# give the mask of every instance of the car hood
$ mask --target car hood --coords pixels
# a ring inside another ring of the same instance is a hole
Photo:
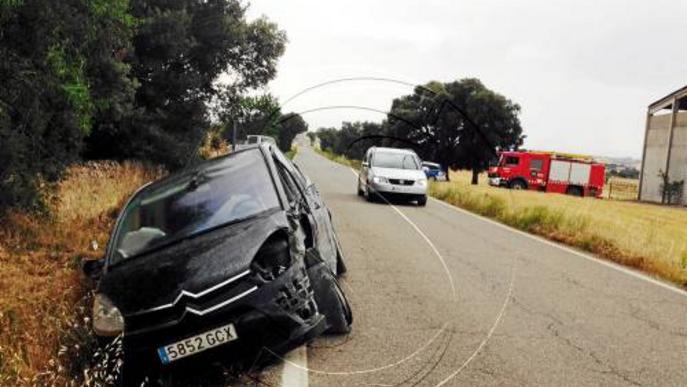
[[[183,291],[197,293],[248,270],[252,260],[264,241],[278,229],[288,228],[288,222],[285,212],[273,210],[265,214],[220,228],[179,242],[173,245],[141,256],[135,257],[109,268],[100,281],[98,291],[108,296],[125,316],[138,311],[170,303]]]
[[[371,170],[373,176],[377,176],[384,177],[388,179],[392,179],[415,180],[422,179],[426,178],[425,173],[421,170],[397,169],[388,168],[372,167]]]

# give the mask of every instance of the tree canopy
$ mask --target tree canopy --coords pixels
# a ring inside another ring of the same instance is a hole
[[[247,5],[239,0],[0,0],[0,106],[0,209],[15,205],[30,207],[40,203],[40,184],[58,181],[67,165],[81,159],[115,159],[134,158],[162,163],[173,169],[184,165],[199,145],[213,118],[223,114],[211,108],[226,109],[239,101],[249,90],[261,87],[276,75],[276,62],[285,49],[286,35],[264,17],[251,21],[246,19]]]
[[[468,78],[447,83],[431,82],[423,86],[416,87],[413,94],[400,97],[394,100],[388,116],[388,135],[407,139],[418,144],[420,157],[441,163],[448,172],[449,168],[469,169],[473,171],[473,183],[476,184],[478,173],[486,169],[490,161],[497,156],[497,150],[515,148],[521,145],[524,138],[519,119],[520,107],[505,97],[485,87],[478,79]]]
[[[127,62],[131,63],[132,73],[140,85],[135,93],[134,110],[117,128],[105,127],[101,130],[96,129],[88,142],[89,156],[109,158],[143,158],[163,163],[173,168],[181,166],[194,151],[210,123],[209,104],[220,98],[234,102],[246,90],[263,85],[276,75],[276,60],[283,54],[286,38],[276,25],[263,18],[250,22],[245,19],[246,7],[236,0],[212,0],[208,1],[188,0],[132,0],[132,13],[140,22],[133,40],[133,49],[127,56]],[[225,72],[229,83],[217,83],[218,77]]]
[[[35,206],[40,195],[39,186],[44,182],[53,182],[60,178],[65,167],[79,157],[84,137],[90,135],[95,124],[111,118],[130,107],[136,83],[129,76],[129,65],[124,62],[121,53],[129,49],[135,20],[129,12],[128,0],[24,0],[0,2],[0,130],[0,209],[10,205]]]
[[[317,132],[321,147],[354,159],[361,159],[368,146],[379,145],[412,148],[424,159],[441,163],[448,174],[449,168],[469,169],[473,171],[473,183],[477,183],[478,173],[486,169],[490,160],[496,156],[498,150],[516,148],[521,145],[524,138],[519,120],[520,106],[486,87],[477,79],[468,78],[446,83],[433,81],[415,88],[413,93],[394,99],[386,120],[381,123],[367,122],[343,122],[340,128],[320,128]]]
[[[366,136],[377,135],[382,134],[384,125],[379,123],[366,121],[364,122],[343,122],[340,129],[332,128],[321,128],[316,132],[322,148],[327,149],[335,153],[344,155],[349,158],[354,159],[362,159],[367,149],[371,146],[377,144],[373,141],[364,139]]]

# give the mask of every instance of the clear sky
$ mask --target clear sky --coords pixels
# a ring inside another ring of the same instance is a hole
[[[249,9],[249,17],[266,16],[287,32],[289,40],[284,56],[280,59],[278,76],[267,88],[283,102],[308,87],[330,80],[352,77],[385,77],[415,84],[432,80],[449,81],[466,77],[478,77],[489,87],[522,105],[521,121],[527,138],[525,146],[532,149],[555,150],[610,156],[641,156],[646,109],[648,104],[687,84],[687,52],[683,40],[687,33],[687,0],[523,0],[395,1],[349,0],[343,1],[253,0]],[[348,81],[312,90],[286,103],[283,110],[300,112],[331,106],[359,106],[373,111],[350,108],[332,108],[304,114],[312,130],[322,126],[339,126],[342,120],[381,120],[385,115],[374,110],[387,111],[394,97],[413,92],[410,86],[380,81]]]

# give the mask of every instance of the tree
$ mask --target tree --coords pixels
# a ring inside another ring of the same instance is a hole
[[[134,108],[126,118],[110,127],[98,127],[88,139],[88,156],[102,158],[138,158],[161,162],[172,168],[183,166],[195,151],[210,123],[210,112],[208,106],[218,99],[236,102],[245,91],[264,85],[276,75],[276,62],[283,52],[286,40],[285,35],[277,26],[263,18],[250,22],[245,19],[246,7],[238,0],[133,0],[133,14],[139,21],[138,30],[133,39],[134,50],[128,53],[126,58],[139,85],[136,91]],[[217,79],[223,72],[230,81],[218,84]]]
[[[349,158],[358,160],[362,159],[365,153],[370,146],[375,145],[377,141],[364,139],[365,136],[378,135],[383,132],[383,124],[365,121],[366,122],[342,122],[341,129],[331,128],[320,128],[317,132],[317,136],[320,140],[320,144],[321,148],[326,149],[337,154],[343,155]]]
[[[310,144],[314,146],[317,138],[317,134],[314,132],[308,132],[307,135],[310,141]]]
[[[231,97],[221,102],[220,113],[220,120],[225,127],[224,136],[227,140],[232,141],[234,123],[236,123],[237,129],[237,142],[244,141],[247,135],[265,135],[270,136],[276,139],[278,136],[278,123],[281,117],[281,109],[277,99],[270,94],[252,96],[239,96],[236,98]]]
[[[280,118],[277,127],[278,131],[277,142],[279,148],[285,152],[291,149],[292,142],[297,135],[308,130],[308,125],[299,114],[293,112],[284,115]]]
[[[486,169],[490,160],[496,156],[498,150],[503,149],[515,148],[521,145],[524,138],[518,117],[520,110],[519,106],[506,98],[488,89],[477,79],[468,78],[448,83],[431,82],[423,86],[416,87],[414,93],[394,100],[388,118],[388,134],[409,140],[416,144],[421,157],[442,163],[448,175],[449,168],[471,169],[472,173],[472,183],[477,184],[478,174]]]
[[[128,69],[118,54],[128,49],[135,21],[129,13],[129,0],[24,0],[0,2],[0,131],[0,210],[9,206],[39,208],[41,204],[41,184],[58,181],[69,164],[78,159],[84,137],[90,133],[93,125],[123,109],[133,99],[134,83],[128,76]]]

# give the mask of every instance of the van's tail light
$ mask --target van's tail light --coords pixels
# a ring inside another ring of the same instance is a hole
[[[259,275],[264,281],[272,281],[289,268],[291,264],[291,259],[288,242],[283,235],[274,235],[266,240],[257,253],[251,264],[251,269]]]

